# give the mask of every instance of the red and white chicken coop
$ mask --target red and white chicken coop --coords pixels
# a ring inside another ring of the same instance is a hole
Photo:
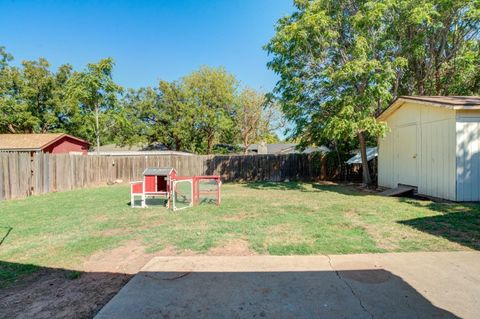
[[[221,198],[221,183],[220,176],[215,175],[207,176],[178,176],[175,168],[146,168],[143,173],[143,180],[139,181],[131,182],[131,206],[136,207],[136,198],[140,197],[140,203],[138,207],[147,207],[147,199],[157,197],[165,199],[167,207],[176,210],[184,209],[203,202],[214,203],[220,206]]]

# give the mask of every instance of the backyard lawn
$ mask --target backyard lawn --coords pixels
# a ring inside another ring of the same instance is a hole
[[[146,209],[132,209],[129,205],[129,186],[112,186],[49,194],[20,200],[0,202],[0,286],[6,286],[23,274],[32,272],[39,267],[49,267],[81,270],[82,263],[94,253],[111,250],[132,241],[140,243],[146,253],[203,254],[231,243],[240,242],[245,244],[251,253],[281,255],[308,254],[339,254],[372,252],[429,251],[480,249],[480,206],[472,204],[437,203],[410,199],[380,197],[374,194],[360,191],[352,186],[292,183],[279,183],[223,184],[222,206],[202,205],[175,213],[159,206]]]

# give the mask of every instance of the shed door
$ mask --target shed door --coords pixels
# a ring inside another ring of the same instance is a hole
[[[415,186],[419,186],[417,184],[417,130],[416,125],[410,125],[408,126],[400,127],[397,131],[397,137],[395,145],[397,162],[396,160],[397,181],[400,184]]]

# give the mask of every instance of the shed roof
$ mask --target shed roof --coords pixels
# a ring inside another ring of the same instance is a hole
[[[376,147],[371,147],[366,149],[367,159],[368,162],[378,156],[378,148]],[[358,153],[345,162],[350,165],[353,164],[361,164],[362,162],[361,155],[359,151]]]
[[[145,175],[154,176],[166,176],[170,175],[172,171],[176,171],[175,170],[174,168],[146,168],[143,173],[144,177]]]
[[[90,145],[88,142],[70,135],[63,133],[48,133],[44,134],[0,134],[0,150],[23,150],[27,151],[34,150],[32,151],[40,150],[48,146],[64,137],[68,137],[84,143]]]
[[[418,104],[422,104],[431,106],[442,107],[447,109],[458,110],[480,110],[480,96],[401,96],[394,100],[376,119],[384,120],[390,115],[407,102],[414,102]]]

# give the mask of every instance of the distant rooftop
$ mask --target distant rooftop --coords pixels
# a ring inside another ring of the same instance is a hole
[[[115,156],[150,156],[169,155],[190,156],[194,154],[186,152],[169,150],[165,145],[159,143],[154,145],[146,146],[148,145],[138,144],[130,146],[118,146],[114,144],[109,144],[100,146],[100,150],[98,153],[96,148],[92,151],[88,153],[88,155]]]
[[[70,135],[63,133],[46,133],[44,134],[0,134],[0,150],[40,150],[51,144],[56,141],[66,136],[85,143],[90,144],[85,141]]]
[[[274,143],[272,144],[266,144],[262,146],[262,144],[253,144],[248,147],[248,151],[252,153],[263,154],[281,154],[300,153],[309,154],[315,152],[328,152],[331,150],[324,146],[316,147],[308,147],[303,150],[296,149],[298,144],[292,143]],[[262,150],[262,147],[267,148]]]
[[[166,146],[160,143],[153,145],[147,146],[149,145],[139,143],[138,144],[132,145],[119,146],[115,144],[108,144],[100,146],[100,152],[119,152],[140,151],[163,151],[170,150]],[[98,151],[95,147],[94,152]]]

